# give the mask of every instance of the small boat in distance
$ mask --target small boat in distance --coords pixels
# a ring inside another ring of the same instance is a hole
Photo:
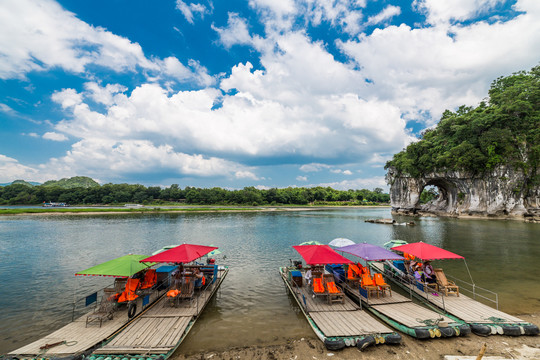
[[[131,208],[140,208],[145,206],[141,204],[140,204],[124,204],[124,207]]]
[[[61,202],[58,203],[54,202],[43,202],[42,207],[69,207],[69,205],[65,203]]]

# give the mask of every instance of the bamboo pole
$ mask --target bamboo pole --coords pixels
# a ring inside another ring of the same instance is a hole
[[[476,359],[477,360],[481,360],[483,357],[485,353],[487,347],[487,343],[484,343]]]

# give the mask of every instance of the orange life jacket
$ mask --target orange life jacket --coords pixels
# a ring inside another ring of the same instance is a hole
[[[148,269],[145,274],[145,276],[141,286],[141,289],[145,289],[150,288],[157,283],[157,274],[155,269]]]
[[[324,286],[322,282],[322,278],[314,278],[313,281],[313,289],[315,293],[324,293],[325,291]]]
[[[179,293],[180,295],[180,291],[178,290],[169,290],[166,295],[168,297],[174,297],[178,296]]]
[[[385,286],[387,285],[384,280],[382,276],[383,275],[379,273],[375,273],[373,278],[376,285],[379,286]]]
[[[122,293],[118,299],[118,302],[123,302],[135,300],[138,296],[135,292],[139,286],[139,284],[140,280],[138,279],[129,278],[127,281],[125,289]]]
[[[375,286],[375,284],[371,278],[368,274],[363,274],[362,277],[362,286]]]
[[[328,292],[333,294],[340,293],[340,292],[337,288],[334,282],[328,282],[326,285],[328,289]]]

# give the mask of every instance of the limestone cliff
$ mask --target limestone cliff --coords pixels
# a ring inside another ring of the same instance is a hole
[[[397,213],[408,214],[431,214],[447,216],[479,216],[509,218],[520,218],[531,221],[540,221],[540,187],[529,185],[529,179],[520,171],[501,166],[487,174],[474,176],[463,171],[434,172],[420,177],[412,177],[405,174],[398,174],[394,168],[389,167],[386,179],[390,187],[390,192],[392,211]],[[431,185],[438,187],[439,193],[438,198],[426,204],[420,205],[420,195],[425,187]]]

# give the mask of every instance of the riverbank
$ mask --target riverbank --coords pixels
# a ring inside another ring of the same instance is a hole
[[[466,337],[420,341],[402,334],[402,344],[395,346],[377,346],[369,348],[362,352],[355,348],[346,348],[340,351],[327,351],[322,342],[314,336],[309,338],[291,339],[285,344],[266,346],[250,346],[242,348],[234,348],[219,352],[211,351],[188,354],[181,354],[181,347],[171,359],[176,360],[184,360],[207,359],[218,360],[241,359],[287,360],[294,359],[303,360],[329,359],[402,360],[441,360],[448,356],[459,356],[459,360],[475,359],[481,350],[484,343],[486,344],[484,360],[495,357],[499,360],[506,359],[540,359],[540,336],[522,336],[518,337],[498,336],[481,337],[472,334]],[[520,319],[540,325],[540,313],[529,315],[519,315]]]
[[[213,213],[218,212],[262,212],[295,211],[311,211],[330,209],[347,209],[360,208],[364,209],[375,208],[389,208],[389,205],[349,206],[332,206],[307,206],[275,207],[276,206],[241,207],[156,207],[151,206],[139,208],[94,208],[90,207],[78,208],[73,207],[63,208],[14,208],[4,209],[0,208],[0,216],[5,215],[96,215],[105,214],[109,215],[120,214],[144,214],[167,213],[180,213],[203,212]]]

